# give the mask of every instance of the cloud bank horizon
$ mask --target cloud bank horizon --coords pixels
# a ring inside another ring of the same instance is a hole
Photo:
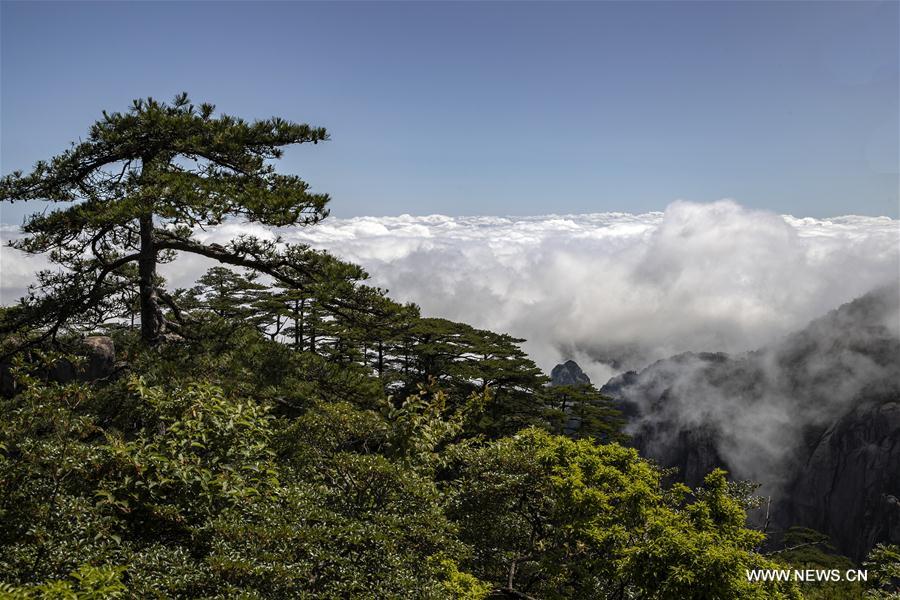
[[[825,219],[801,218],[745,208],[731,199],[709,203],[674,201],[663,212],[497,217],[416,216],[329,218],[312,227],[274,229],[234,222],[196,233],[198,241],[224,243],[242,234],[307,244],[363,266],[371,275],[371,283],[387,289],[394,300],[418,303],[425,315],[443,317],[526,338],[525,349],[545,371],[564,359],[575,358],[598,384],[620,370],[642,367],[655,360],[686,351],[720,351],[732,353],[755,349],[776,340],[839,305],[878,287],[900,282],[900,221],[888,217],[844,216]],[[4,247],[0,251],[0,302],[7,305],[23,294],[47,260]],[[160,269],[171,287],[189,287],[211,264],[203,259],[184,256]],[[0,234],[4,241],[19,236],[17,227],[3,225]]]

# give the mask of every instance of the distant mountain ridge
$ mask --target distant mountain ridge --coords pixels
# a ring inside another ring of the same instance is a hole
[[[628,430],[641,453],[667,467],[677,467],[680,479],[694,487],[712,467],[723,466],[737,479],[749,479],[762,483],[761,493],[773,497],[770,532],[796,525],[814,528],[831,536],[840,551],[858,560],[878,541],[900,542],[900,297],[900,289],[894,286],[879,289],[840,307],[769,347],[733,357],[722,353],[684,353],[611,379],[600,391],[614,399],[629,419]]]

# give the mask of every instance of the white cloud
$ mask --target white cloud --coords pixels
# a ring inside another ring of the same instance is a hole
[[[330,218],[317,226],[276,230],[286,241],[308,243],[366,267],[376,284],[388,288],[395,299],[419,303],[426,315],[441,316],[527,338],[526,350],[548,371],[559,360],[619,359],[621,366],[639,366],[650,360],[685,350],[742,351],[767,343],[836,306],[900,276],[900,228],[896,219],[852,216],[823,219],[797,218],[747,209],[727,199],[708,205],[677,201],[662,212],[642,214],[610,213],[532,217],[474,217],[422,216]],[[2,249],[2,299],[7,303],[32,271],[13,250]],[[195,259],[180,259],[163,270],[174,285],[186,286],[209,264]],[[274,235],[262,227],[233,224],[197,234],[201,240],[222,242],[240,233]],[[599,383],[614,369],[600,364],[582,364]]]

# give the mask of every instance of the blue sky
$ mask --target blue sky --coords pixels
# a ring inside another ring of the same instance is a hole
[[[898,57],[900,46],[898,2],[594,3],[329,3],[3,2],[0,68],[0,165],[4,174],[55,154],[82,135],[103,109],[122,110],[136,97],[170,98],[183,89],[196,101],[211,101],[225,112],[249,118],[278,116],[328,127],[332,141],[289,151],[281,166],[333,196],[332,211],[337,216],[410,214],[530,214],[660,210],[677,198],[704,202],[730,196],[746,206],[803,216],[858,214],[898,216]],[[0,222],[19,223],[30,207],[3,205]]]

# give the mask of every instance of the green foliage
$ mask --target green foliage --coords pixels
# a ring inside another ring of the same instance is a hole
[[[480,448],[466,448],[458,454],[459,476],[449,484],[449,515],[460,523],[462,539],[473,546],[472,574],[514,591],[542,598],[797,598],[790,584],[748,584],[744,570],[771,564],[753,551],[763,535],[745,528],[742,506],[729,495],[723,471],[713,472],[692,500],[666,493],[660,484],[660,472],[637,456],[636,451],[616,445],[598,445],[587,440],[575,441],[533,429]]]
[[[89,482],[95,481],[109,459],[109,448],[91,441],[103,433],[86,409],[92,398],[92,392],[82,384],[47,385],[28,375],[21,375],[20,382],[28,387],[17,398],[0,400],[0,490],[0,555],[0,580],[31,583],[64,577],[87,561],[107,561],[114,555],[119,528],[115,520],[95,510]]]
[[[385,454],[396,458],[416,469],[430,469],[443,463],[441,452],[450,441],[460,438],[466,429],[467,424],[471,424],[491,401],[488,389],[481,394],[473,392],[464,404],[448,408],[447,395],[432,381],[429,386],[421,385],[418,393],[410,396],[397,407],[390,398],[381,405],[381,412],[389,427],[384,447]]]
[[[120,598],[124,596],[126,588],[121,579],[123,569],[115,567],[95,567],[84,565],[71,573],[67,579],[50,581],[36,586],[22,586],[18,587],[7,584],[0,584],[0,598],[7,598],[13,600],[46,599],[71,600],[99,600]]]
[[[458,565],[452,559],[444,559],[439,562],[445,578],[443,584],[444,590],[448,593],[449,597],[461,600],[481,600],[487,597],[492,590],[490,585],[478,579],[470,574],[459,571]]]
[[[264,404],[231,395],[208,383],[171,381],[167,387],[150,386],[135,378],[115,392],[140,402],[133,414],[139,426],[132,431],[104,431],[80,411],[96,405],[96,394],[85,386],[48,386],[32,378],[25,393],[6,402],[12,418],[3,420],[2,484],[14,492],[2,498],[0,568],[3,578],[18,586],[60,580],[52,585],[64,589],[66,574],[87,563],[122,565],[131,596],[234,597],[351,597],[372,593],[379,597],[440,597],[448,594],[444,581],[452,575],[456,585],[475,585],[459,570],[450,573],[438,555],[465,556],[467,549],[455,539],[453,526],[443,513],[438,489],[432,480],[411,470],[406,459],[430,446],[399,439],[409,430],[412,438],[432,438],[425,426],[390,426],[380,413],[345,406],[346,418],[361,423],[355,429],[363,435],[381,431],[385,445],[409,449],[381,454],[358,451],[328,437],[328,429],[314,427],[305,439],[293,439],[294,425],[327,424],[338,405],[325,404],[306,412],[300,419],[275,418]],[[408,421],[421,423],[410,405]],[[331,430],[337,435],[353,435],[341,430]]]
[[[415,318],[409,322],[387,348],[389,368],[382,375],[388,387],[403,395],[414,393],[418,386],[433,380],[445,388],[451,401],[464,404],[472,393],[485,393],[489,388],[491,401],[485,407],[477,422],[472,423],[471,431],[494,437],[509,434],[531,425],[546,426],[547,422],[542,390],[548,380],[519,347],[523,340],[443,319],[431,318]]]
[[[865,598],[869,600],[900,600],[900,545],[877,544],[870,553],[864,564],[869,573],[870,589],[866,591]]]
[[[552,430],[557,433],[564,433],[576,439],[587,438],[603,441],[624,441],[625,437],[621,432],[624,422],[620,411],[613,406],[610,399],[604,396],[591,384],[581,384],[579,385],[568,385],[550,386],[545,391],[548,416],[552,425]]]
[[[205,384],[193,384],[185,389],[167,393],[157,388],[147,388],[138,379],[131,384],[139,397],[158,418],[129,442],[110,435],[109,445],[113,454],[113,470],[96,494],[101,505],[108,505],[129,515],[129,520],[160,521],[157,525],[171,531],[208,517],[243,501],[269,493],[278,486],[277,473],[269,443],[271,432],[264,408],[252,401],[227,399],[220,389]]]
[[[10,585],[34,592],[42,585],[76,586],[69,574],[86,565],[120,568],[128,597],[437,597],[480,598],[507,588],[539,598],[611,597],[764,598],[795,597],[788,587],[745,583],[743,569],[773,564],[752,551],[762,536],[745,528],[743,508],[720,472],[712,475],[703,490],[664,489],[660,472],[630,449],[587,439],[574,440],[535,429],[489,441],[467,432],[491,403],[491,389],[456,404],[435,379],[401,401],[360,391],[363,402],[336,401],[311,380],[301,384],[310,353],[272,352],[286,346],[264,339],[252,327],[238,336],[243,349],[215,354],[186,342],[165,355],[127,345],[134,376],[102,386],[48,384],[36,376],[22,375],[22,393],[3,401],[0,483],[12,492],[0,498],[0,573]],[[267,359],[296,372],[269,390]]]

